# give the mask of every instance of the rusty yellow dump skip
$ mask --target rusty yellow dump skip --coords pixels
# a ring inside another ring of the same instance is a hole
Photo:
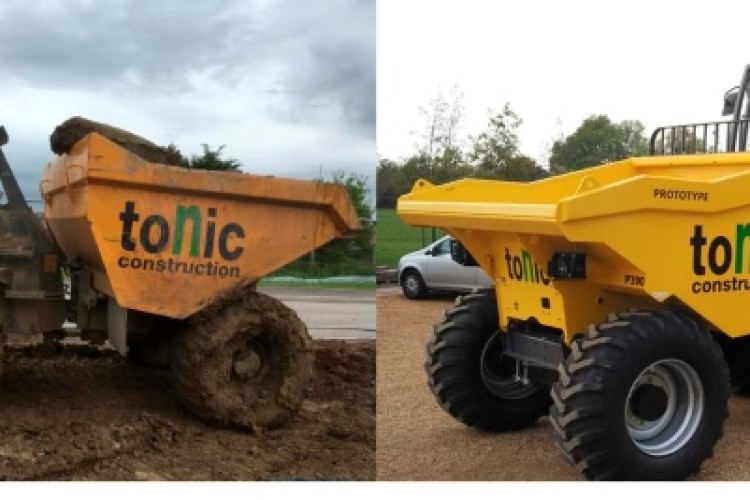
[[[46,167],[40,187],[45,204],[46,221],[58,244],[69,259],[79,259],[92,270],[94,288],[115,299],[121,307],[182,319],[200,309],[216,295],[243,281],[262,277],[333,239],[360,230],[359,219],[344,187],[322,182],[301,181],[229,172],[201,171],[148,163],[96,133],[91,133],[75,145],[69,154],[61,156]]]
[[[575,334],[586,332],[588,325],[602,323],[608,313],[635,307],[660,307],[667,302],[688,307],[728,335],[737,336],[750,333],[750,316],[744,314],[750,295],[750,153],[635,158],[526,184],[468,179],[438,186],[418,180],[412,192],[399,198],[398,212],[404,221],[413,225],[442,227],[460,240],[495,281],[502,325],[512,320],[533,318],[544,324],[562,329],[568,342]],[[556,252],[575,252],[585,255],[585,280],[549,280],[548,264]]]

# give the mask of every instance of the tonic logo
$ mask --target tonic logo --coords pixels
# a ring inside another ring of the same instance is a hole
[[[729,269],[734,261],[734,274],[742,274],[745,270],[745,262],[750,260],[745,257],[745,240],[750,238],[750,224],[738,224],[734,244],[725,236],[718,236],[712,239],[710,244],[704,235],[702,225],[694,225],[694,235],[690,238],[690,243],[693,248],[693,273],[700,276],[707,274],[703,259],[704,253],[703,249],[708,243],[707,261],[710,271],[716,275],[724,275]]]
[[[156,214],[148,215],[137,228],[137,224],[141,219],[141,215],[135,209],[135,201],[126,201],[124,209],[119,215],[122,222],[121,247],[127,251],[135,251],[138,243],[146,253],[156,254],[166,250],[171,240],[171,253],[176,256],[181,255],[186,234],[186,225],[189,220],[189,256],[196,257],[213,258],[215,246],[221,258],[228,261],[237,260],[242,254],[245,248],[239,245],[229,249],[230,238],[244,239],[245,235],[244,229],[239,224],[232,222],[226,224],[217,232],[216,222],[217,208],[207,208],[205,234],[203,230],[203,215],[199,206],[187,206],[177,205],[173,233],[166,218]],[[135,236],[136,232],[138,237],[136,242]],[[203,248],[200,247],[203,238]]]
[[[521,249],[521,256],[513,256],[507,246],[505,249],[505,260],[507,264],[508,276],[517,281],[525,281],[533,283],[541,283],[545,285],[549,285],[550,281],[549,277],[538,266],[526,249]]]
[[[733,267],[734,274],[744,274],[750,272],[750,246],[746,246],[747,241],[750,237],[750,224],[737,224],[734,242],[722,234],[710,240],[704,235],[702,225],[695,225],[693,235],[689,241],[693,249],[692,263],[693,273],[697,276],[705,276],[707,270],[706,263],[711,273],[717,276],[721,276],[727,273]],[[750,291],[750,279],[735,276],[730,279],[718,279],[699,281],[694,281],[692,285],[692,293],[704,293]],[[707,252],[703,249],[707,246]]]

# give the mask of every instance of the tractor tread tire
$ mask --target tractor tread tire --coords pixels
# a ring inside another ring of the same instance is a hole
[[[481,376],[481,355],[485,344],[498,330],[498,313],[494,290],[476,291],[456,299],[455,306],[447,311],[443,320],[434,327],[433,335],[427,346],[427,358],[425,364],[429,387],[441,407],[456,419],[469,427],[492,432],[515,430],[534,425],[537,420],[548,413],[550,401],[548,391],[541,389],[522,399],[502,399],[492,394],[485,386]]]
[[[609,318],[608,322],[590,330],[588,336],[574,343],[568,358],[559,365],[559,380],[552,386],[550,416],[557,446],[565,458],[573,464],[590,480],[681,480],[698,472],[701,464],[712,455],[714,446],[721,436],[724,421],[728,415],[728,399],[730,394],[729,373],[720,348],[710,334],[689,317],[664,310],[624,313]],[[704,386],[705,399],[702,419],[695,433],[682,448],[665,457],[653,457],[640,452],[629,437],[624,418],[624,405],[630,387],[642,370],[657,360],[678,356],[698,372]]]
[[[306,386],[312,374],[314,359],[311,340],[306,327],[295,312],[276,299],[249,289],[242,289],[219,300],[187,321],[184,330],[176,337],[172,368],[175,386],[185,406],[202,420],[225,427],[236,427],[259,430],[281,426],[298,412],[302,404]],[[265,361],[260,382],[232,380],[232,360],[230,347],[253,341],[267,343],[269,356]]]

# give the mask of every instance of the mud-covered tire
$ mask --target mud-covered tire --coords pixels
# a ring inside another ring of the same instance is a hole
[[[433,336],[427,345],[427,359],[425,364],[429,387],[442,408],[459,421],[470,427],[493,432],[515,430],[532,425],[549,411],[550,400],[547,388],[513,381],[515,361],[502,357],[502,346],[497,335],[499,323],[497,305],[494,290],[482,290],[457,298],[455,305],[435,327]]]
[[[423,278],[419,272],[415,269],[408,269],[403,272],[400,280],[400,284],[403,292],[406,297],[413,300],[426,298],[428,294],[428,290]]]
[[[614,316],[606,323],[592,329],[586,338],[573,344],[570,356],[559,366],[559,379],[553,386],[550,418],[558,446],[566,457],[589,479],[650,480],[681,480],[697,472],[704,461],[711,456],[715,445],[722,434],[723,423],[727,416],[730,391],[729,372],[719,347],[708,332],[689,317],[666,311],[624,313]]]
[[[296,313],[274,298],[246,289],[243,293],[234,293],[191,318],[175,340],[174,356],[171,365],[177,390],[185,406],[201,419],[221,426],[246,428],[256,430],[281,426],[298,412],[301,406],[306,386],[312,374],[314,358],[311,342],[307,329]]]

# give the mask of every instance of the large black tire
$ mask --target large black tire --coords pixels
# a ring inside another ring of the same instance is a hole
[[[549,411],[550,400],[548,390],[530,383],[525,385],[513,379],[516,361],[503,357],[498,330],[498,312],[494,289],[467,294],[457,299],[454,307],[447,311],[444,320],[435,326],[433,336],[427,347],[428,356],[425,365],[428,377],[428,385],[442,408],[465,425],[478,429],[495,432],[514,430],[532,425]]]
[[[424,298],[428,296],[428,289],[420,273],[415,269],[408,269],[403,272],[400,281],[403,293],[407,298],[415,300]]]
[[[220,426],[237,427],[259,430],[281,426],[299,411],[301,406],[306,386],[312,374],[314,358],[310,337],[304,324],[293,311],[274,298],[249,290],[238,290],[190,319],[185,328],[177,337],[172,365],[176,388],[187,408],[200,418]]]
[[[727,416],[730,391],[729,372],[719,347],[708,332],[689,317],[666,311],[621,313],[597,328],[592,328],[586,338],[573,344],[571,353],[559,368],[559,379],[552,387],[553,404],[550,416],[558,446],[566,457],[589,479],[650,480],[681,480],[697,472],[704,461],[711,456],[715,445],[722,434],[723,423]]]

